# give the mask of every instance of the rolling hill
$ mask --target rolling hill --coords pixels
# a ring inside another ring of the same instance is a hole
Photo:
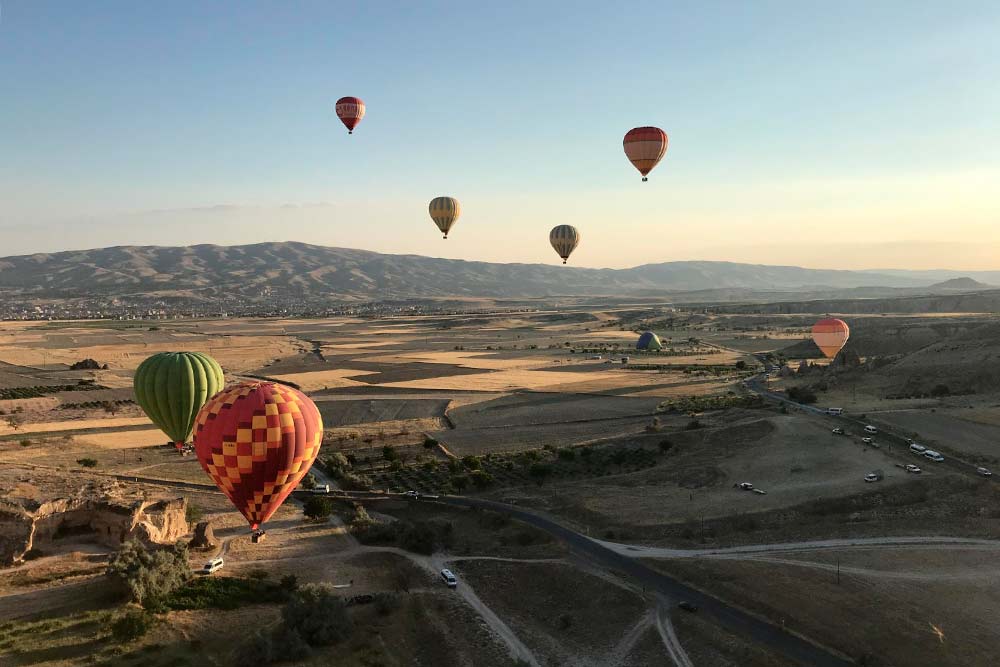
[[[210,300],[222,295],[251,299],[285,295],[343,301],[446,297],[540,297],[558,295],[678,295],[683,292],[702,291],[721,300],[748,300],[756,298],[799,299],[808,294],[845,295],[844,290],[869,290],[883,296],[896,290],[926,291],[930,281],[916,276],[701,261],[650,264],[627,269],[593,269],[536,264],[503,264],[400,255],[287,242],[234,246],[201,245],[186,247],[128,246],[0,258],[0,294],[25,298],[65,298],[158,295]]]

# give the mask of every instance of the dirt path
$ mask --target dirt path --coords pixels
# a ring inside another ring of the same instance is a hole
[[[735,555],[715,558],[740,560],[794,566],[863,577],[917,581],[939,582],[952,581],[993,581],[1000,580],[1000,573],[986,568],[965,568],[960,571],[953,571],[945,573],[935,573],[865,568],[810,561],[806,561],[766,556],[748,557]]]
[[[606,658],[604,664],[609,667],[615,667],[623,665],[631,652],[646,631],[651,628],[654,622],[655,613],[651,610],[641,617],[638,621],[622,638]]]
[[[657,606],[655,617],[656,619],[656,626],[665,647],[671,659],[676,667],[694,667],[690,659],[684,650],[677,637],[669,615],[669,607],[665,600],[661,599]]]
[[[5,621],[37,615],[80,606],[98,597],[102,589],[106,589],[106,583],[103,576],[94,576],[81,581],[24,592],[0,595],[0,620]]]

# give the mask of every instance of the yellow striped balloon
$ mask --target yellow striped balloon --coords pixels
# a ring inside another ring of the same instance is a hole
[[[568,258],[578,244],[581,236],[575,227],[568,225],[560,225],[553,228],[550,233],[550,242],[552,246],[563,260],[563,264],[566,264]]]
[[[432,199],[429,205],[429,213],[431,218],[443,234],[446,240],[450,230],[460,216],[461,212],[461,206],[457,199],[445,196],[441,196]]]

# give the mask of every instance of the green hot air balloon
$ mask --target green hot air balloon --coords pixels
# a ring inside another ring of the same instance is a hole
[[[191,432],[198,412],[208,399],[224,388],[224,376],[222,368],[214,359],[205,354],[194,352],[163,352],[153,355],[142,362],[136,370],[133,381],[136,400],[150,419],[169,436],[179,451]]]

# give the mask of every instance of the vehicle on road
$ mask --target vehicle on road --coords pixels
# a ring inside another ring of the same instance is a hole
[[[866,483],[870,483],[882,481],[884,477],[882,470],[877,470],[865,475],[864,480]]]
[[[685,611],[692,613],[697,612],[698,609],[697,606],[687,601],[682,601],[678,603],[678,608]]]
[[[915,443],[911,443],[909,447],[910,451],[916,454],[921,455],[926,451],[926,447]]]
[[[878,433],[878,432],[877,428],[871,425],[867,425],[864,427],[864,431],[869,434],[874,435]]]
[[[845,432],[843,428],[838,427],[833,429],[832,428],[832,433],[838,435],[845,435]]]
[[[313,489],[311,489],[311,493],[316,494],[326,494],[330,492],[330,485],[328,484],[318,486]]]
[[[440,496],[438,495],[429,494],[425,494],[420,498],[427,500],[436,500],[440,498]]]
[[[405,496],[417,499],[420,497],[420,493],[414,490],[410,490],[405,492]]]
[[[862,438],[862,442],[866,445],[874,448],[878,448],[879,446],[873,438],[869,437]]]
[[[976,473],[984,477],[990,477],[994,474],[990,470],[984,467],[976,467]]]
[[[440,574],[443,580],[448,587],[453,589],[457,587],[458,581],[455,575],[448,569],[446,568],[441,570]]]
[[[733,485],[737,487],[741,490],[748,491],[752,491],[754,487],[752,483],[746,482],[742,482],[735,485]]]
[[[224,561],[222,557],[218,557],[211,560],[206,563],[202,571],[203,574],[211,574],[221,569],[224,565]]]
[[[919,467],[913,464],[907,464],[905,467],[906,472],[914,474],[919,474],[923,471]]]
[[[927,449],[923,454],[924,457],[933,461],[938,462],[942,462],[946,459],[939,453],[933,450]]]
[[[844,411],[843,408],[835,408],[831,407],[826,410],[826,414],[832,416],[838,416],[842,415]]]
[[[601,360],[603,356],[599,355],[594,355],[589,357],[590,360]]]
[[[754,488],[752,491],[757,494],[762,495],[766,495],[767,492],[759,488]]]

